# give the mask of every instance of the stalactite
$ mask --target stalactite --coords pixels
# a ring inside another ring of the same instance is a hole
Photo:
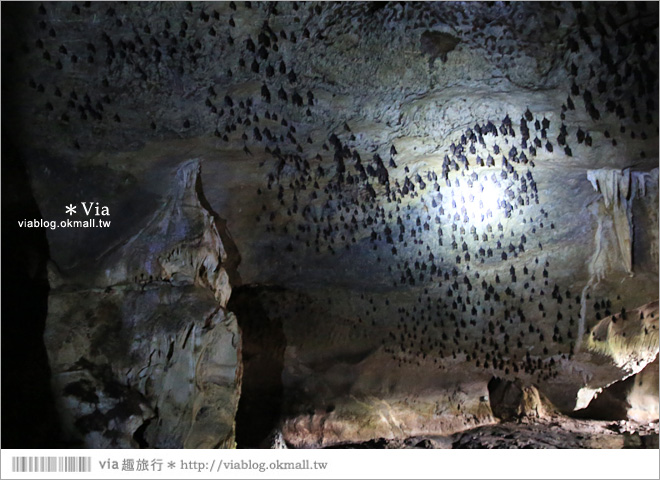
[[[633,237],[633,223],[632,208],[634,199],[644,197],[646,193],[646,179],[658,178],[658,168],[648,172],[633,172],[629,169],[620,170],[608,169],[588,170],[587,177],[596,191],[602,194],[604,205],[610,214],[621,261],[627,273],[633,275],[632,255]],[[595,239],[595,250],[588,264],[589,274],[589,281],[582,290],[578,337],[575,350],[579,352],[586,326],[586,298],[588,291],[602,280],[606,273],[606,260],[603,248],[603,237],[606,233],[600,204],[594,203],[589,206],[590,212],[596,217],[598,224]]]
[[[589,276],[589,280],[581,292],[580,311],[577,340],[575,348],[575,353],[579,352],[586,327],[586,314],[587,310],[586,297],[589,290],[603,278],[604,273],[603,269],[598,267],[599,263],[598,261],[602,251],[602,229],[603,231],[602,217],[598,215],[599,208],[598,204],[594,203],[589,206],[591,213],[595,215],[598,221],[597,231],[595,236],[596,248],[588,264]]]
[[[610,213],[622,263],[626,272],[632,276],[633,272],[632,258],[633,232],[632,206],[635,197],[643,197],[646,193],[645,183],[647,178],[658,177],[658,168],[650,172],[633,172],[629,169],[620,170],[608,169],[589,170],[586,175],[595,190],[602,194],[605,207]]]

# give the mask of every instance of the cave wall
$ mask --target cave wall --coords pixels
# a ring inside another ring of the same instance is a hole
[[[596,392],[641,370],[657,353],[657,340],[632,360],[593,347],[589,340],[604,319],[625,310],[650,312],[658,290],[658,69],[657,4],[644,2],[298,3],[294,2],[62,3],[3,4],[3,90],[13,122],[3,122],[3,133],[16,139],[28,165],[31,187],[44,220],[85,219],[80,207],[75,217],[65,215],[65,205],[92,202],[109,207],[112,227],[46,229],[51,261],[49,309],[46,336],[60,409],[69,436],[92,445],[232,445],[230,414],[237,407],[241,364],[236,320],[226,309],[232,288],[242,284],[283,288],[264,292],[273,306],[263,314],[281,324],[284,335],[281,431],[289,445],[310,446],[457,430],[494,421],[486,396],[493,376],[532,384],[564,413],[587,406]],[[222,406],[207,410],[206,385],[190,363],[222,369]],[[160,401],[174,412],[213,417],[213,433],[167,424]],[[168,400],[168,387],[154,392],[136,373],[144,367],[150,380],[194,381],[186,398]],[[606,192],[591,180],[607,176],[638,179]],[[205,358],[205,344],[225,344],[229,358]],[[65,393],[70,369],[85,386],[77,396]],[[109,378],[124,385],[118,393],[108,393]],[[637,334],[649,319],[630,322]],[[161,322],[163,305],[176,314]],[[87,414],[82,430],[74,423]]]

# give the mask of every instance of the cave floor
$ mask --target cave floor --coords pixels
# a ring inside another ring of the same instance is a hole
[[[506,448],[510,449],[525,448],[543,449],[570,448],[616,449],[623,448],[658,448],[658,422],[647,424],[640,424],[624,421],[579,420],[563,417],[557,417],[552,419],[531,423],[516,423],[510,422],[480,427],[453,435],[452,448]]]
[[[448,436],[433,436],[413,437],[403,440],[378,439],[363,443],[339,446],[334,448],[399,448],[452,449],[578,449],[582,448],[601,449],[644,448],[658,449],[659,428],[658,421],[643,424],[627,421],[611,421],[574,419],[563,416],[555,416],[550,418],[534,421],[506,422],[478,427]]]

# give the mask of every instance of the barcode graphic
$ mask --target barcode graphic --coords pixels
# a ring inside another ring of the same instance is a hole
[[[91,472],[91,457],[28,457],[24,456],[22,457],[12,457],[12,472]]]

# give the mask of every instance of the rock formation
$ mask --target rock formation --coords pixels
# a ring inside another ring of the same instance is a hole
[[[121,239],[84,270],[84,285],[78,276],[52,272],[45,340],[52,370],[53,385],[67,441],[91,448],[129,447],[196,448],[233,447],[235,432],[235,417],[241,385],[241,339],[235,316],[225,309],[231,290],[224,267],[226,256],[213,215],[201,204],[200,163],[195,159],[179,166],[165,201],[135,235]]]
[[[635,198],[643,197],[646,193],[646,183],[657,184],[658,168],[648,172],[632,172],[628,169],[621,171],[609,169],[592,170],[587,172],[587,177],[597,191],[602,194],[604,207],[607,212],[599,212],[596,218],[601,219],[610,215],[616,241],[620,254],[621,261],[626,272],[631,275],[633,274],[632,265],[633,226],[632,211],[632,204]],[[600,255],[604,253],[600,244],[594,262],[598,263]],[[598,276],[602,277],[604,270],[601,266]],[[599,226],[600,234],[604,236],[603,227]],[[596,240],[600,243],[600,239]]]
[[[525,386],[520,381],[510,382],[494,377],[489,383],[489,396],[490,402],[494,415],[503,420],[539,419],[548,417],[552,410],[551,404],[545,400],[534,386]]]

